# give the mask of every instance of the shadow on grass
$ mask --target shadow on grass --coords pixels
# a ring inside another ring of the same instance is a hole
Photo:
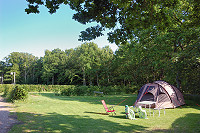
[[[128,119],[124,116],[126,115],[125,112],[121,112],[120,114],[125,114],[123,115],[114,115],[110,114],[110,115],[107,113],[91,112],[83,112],[86,113],[92,114],[103,115],[108,115],[114,118],[121,119]],[[138,114],[136,114],[135,118],[139,118]]]
[[[160,128],[149,130],[145,130],[141,132],[148,133],[199,133],[200,131],[199,124],[200,126],[200,114],[192,113],[190,113],[185,116],[186,117],[181,117],[175,120],[172,124],[170,129],[158,129]]]
[[[188,115],[187,113],[185,117],[182,117],[177,119],[173,122],[171,131],[174,132],[184,132],[191,133],[189,132],[197,133],[197,132],[199,133],[200,131],[199,124],[200,126],[200,112],[199,114],[195,113],[189,113]]]
[[[39,114],[35,114],[22,112],[23,113],[18,113],[18,117],[22,120],[24,124],[22,125],[16,125],[11,131],[12,133],[27,132],[62,132],[60,133],[69,132],[132,132],[141,131],[145,130],[146,127],[133,124],[129,123],[125,125],[121,125],[121,124],[102,119],[93,119],[86,115],[85,116],[73,115],[64,115],[56,113],[50,113],[46,115]]]
[[[110,115],[108,113],[104,113],[92,112],[83,112],[86,113],[93,114],[106,115]]]
[[[105,100],[106,104],[110,105],[114,105],[115,106],[119,104],[120,106],[124,106],[127,105],[132,106],[134,103],[136,99],[136,95],[134,94],[130,95],[132,94],[126,95],[107,95],[103,97],[93,96],[55,96],[55,94],[53,93],[38,93],[39,95],[47,97],[52,99],[63,100],[73,101],[86,102],[93,104],[102,104],[101,101],[101,100]],[[35,94],[33,93],[32,93],[33,95]]]
[[[170,129],[154,129],[150,131],[149,130],[145,130],[142,132],[147,133],[161,133],[165,132],[170,133],[199,133],[200,131],[199,124],[200,126],[200,114],[193,113],[189,113],[188,115],[187,113],[185,117],[181,117],[175,120],[172,124]]]

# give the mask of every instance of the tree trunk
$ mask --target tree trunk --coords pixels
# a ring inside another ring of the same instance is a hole
[[[25,74],[24,76],[25,80],[25,84],[27,79],[27,77],[26,79],[27,75],[26,68],[25,69]]]
[[[110,78],[108,73],[107,72],[107,76],[108,80],[107,78],[109,84],[110,82]]]
[[[92,86],[92,81],[90,77],[90,86]]]
[[[1,80],[1,84],[3,84],[3,75],[2,73]]]
[[[34,79],[35,81],[34,77],[35,78],[34,72],[35,74],[35,68],[33,68],[32,81],[34,84]]]
[[[85,70],[86,69],[82,68],[83,72],[83,85],[86,86],[86,82],[85,75]]]
[[[27,73],[26,68],[26,64],[25,62],[24,71],[25,69],[24,78],[26,84],[27,77],[26,79]]]
[[[176,78],[177,88],[180,89],[181,85],[181,81],[179,77],[179,73],[178,72]]]
[[[97,72],[96,74],[97,80],[96,78],[97,82],[97,86],[99,86],[99,83],[98,79],[99,81],[98,74]]]
[[[54,75],[52,78],[52,85],[54,85]]]

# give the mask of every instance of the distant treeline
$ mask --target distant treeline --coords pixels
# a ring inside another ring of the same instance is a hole
[[[15,71],[15,79],[17,84],[35,84],[58,85],[68,85],[101,86],[135,86],[139,89],[143,84],[157,80],[164,80],[176,86],[186,93],[199,93],[200,83],[199,85],[200,77],[200,61],[196,50],[189,47],[190,48],[184,50],[176,48],[173,46],[166,46],[169,44],[151,42],[147,45],[140,45],[139,42],[133,42],[119,47],[119,48],[115,53],[107,46],[103,48],[99,48],[97,44],[93,43],[85,43],[80,46],[73,49],[68,49],[64,51],[57,49],[51,50],[53,51],[46,50],[44,57],[38,58],[28,53],[13,52],[5,58],[5,60],[0,62],[0,72],[1,80],[5,84],[9,84],[14,82],[14,76],[10,73]]]

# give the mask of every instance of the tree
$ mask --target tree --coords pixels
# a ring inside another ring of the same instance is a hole
[[[36,60],[36,61],[33,65],[34,70],[33,68],[34,77],[33,79],[34,79],[32,83],[33,84],[42,84],[43,83],[42,80],[43,66],[43,62],[42,64],[43,60],[43,57],[41,57],[41,58]]]
[[[139,36],[135,34],[143,29],[147,29],[153,26],[160,31],[163,31],[170,27],[174,25],[181,25],[184,27],[199,27],[200,2],[196,0],[149,0],[125,0],[121,1],[117,0],[26,0],[29,4],[27,9],[24,10],[28,13],[39,13],[39,6],[44,4],[51,14],[56,12],[61,4],[69,5],[71,9],[77,11],[72,18],[83,24],[94,22],[98,22],[97,26],[87,28],[86,30],[81,32],[80,40],[90,40],[103,35],[103,30],[107,29],[113,30],[107,34],[110,36],[108,38],[110,42],[114,42],[119,45],[120,44],[126,43],[126,41],[132,40]]]
[[[80,68],[80,69],[82,72],[83,81],[83,85],[86,85],[86,79],[88,75],[88,79],[90,83],[88,84],[93,84],[91,83],[92,81],[92,71],[91,71],[93,66],[96,61],[97,63],[98,57],[98,46],[96,44],[92,43],[85,43],[75,49],[76,53],[77,60],[77,64]]]
[[[5,62],[1,61],[0,61],[0,78],[1,76],[0,81],[1,85],[2,84],[4,79],[4,75],[6,72],[6,67]]]
[[[55,13],[59,8],[60,4],[70,5],[71,9],[77,11],[72,18],[81,23],[85,24],[93,22],[98,22],[97,26],[87,28],[85,31],[82,31],[79,40],[90,40],[103,35],[103,31],[109,28],[108,40],[115,43],[122,48],[125,55],[121,52],[120,56],[122,56],[121,61],[122,65],[117,69],[121,69],[125,71],[117,71],[121,74],[121,77],[115,76],[119,79],[130,80],[132,76],[128,76],[131,70],[133,75],[139,75],[136,73],[143,73],[136,78],[143,79],[142,81],[150,81],[154,79],[166,79],[176,83],[181,89],[181,84],[188,88],[189,84],[186,80],[187,75],[193,75],[192,77],[198,77],[191,73],[191,69],[198,73],[199,67],[199,35],[200,1],[194,0],[170,0],[166,1],[160,0],[126,0],[122,1],[116,0],[48,0],[45,1],[41,0],[26,0],[29,2],[29,6],[25,11],[28,13],[39,13],[39,5],[44,5],[48,8],[50,13]],[[129,50],[128,47],[123,47],[123,45],[128,45],[130,44],[135,45]],[[135,67],[135,71],[132,71],[129,66],[131,64]],[[131,56],[126,55],[129,51]],[[138,55],[134,53],[133,52],[139,53]],[[197,83],[193,83],[197,86]]]
[[[33,70],[33,64],[35,63],[36,59],[36,57],[31,54],[19,52],[12,52],[11,54],[6,57],[5,57],[7,69],[7,77],[11,77],[9,76],[8,75],[11,71],[12,72],[16,72],[16,82],[19,83],[27,83],[32,82],[31,79],[33,79],[34,75]],[[10,71],[9,73],[8,72],[9,71]]]
[[[66,77],[68,80],[68,82],[66,83],[71,84],[81,85],[81,83],[80,83],[82,80],[81,75],[81,71],[78,64],[79,64],[78,61],[78,57],[76,52],[76,48],[74,49],[69,49],[65,50],[66,56],[67,56],[67,60],[65,65],[66,65],[65,71],[64,73]]]
[[[173,32],[168,31],[160,32],[152,27],[152,29],[144,30],[140,33],[141,37],[125,45],[121,46],[115,55],[115,59],[113,64],[115,71],[115,78],[118,82],[123,83],[123,80],[127,82],[134,81],[140,86],[148,82],[152,82],[156,80],[165,80],[172,84],[176,85],[180,89],[184,92],[194,93],[196,94],[200,92],[196,88],[200,87],[198,82],[199,80],[199,72],[200,64],[199,60],[200,54],[199,40],[200,36],[199,28],[190,28],[190,30],[179,27],[171,28]]]
[[[56,84],[60,84],[56,81],[58,81],[59,73],[60,70],[59,69],[62,64],[63,64],[63,59],[64,61],[66,57],[65,56],[65,52],[60,50],[61,49],[55,49],[51,51],[47,50],[45,51],[45,55],[43,59],[43,73],[42,78],[47,81],[47,85],[51,79],[51,83],[52,85]]]
[[[100,63],[101,64],[97,65],[98,70],[97,68],[98,72],[97,70],[97,85],[109,85],[113,84],[111,79],[113,79],[113,71],[114,71],[116,70],[112,70],[112,66],[113,64],[112,60],[114,59],[113,56],[114,58],[114,54],[112,50],[109,46],[106,46],[102,48],[100,54]]]

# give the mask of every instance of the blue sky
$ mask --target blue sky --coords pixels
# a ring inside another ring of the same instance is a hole
[[[88,27],[95,25],[95,23],[84,25],[81,24],[72,19],[72,16],[75,12],[71,10],[68,6],[62,5],[58,11],[55,14],[51,15],[45,7],[40,6],[40,14],[31,14],[27,15],[24,8],[27,8],[27,4],[26,0],[0,0],[0,60],[7,56],[13,52],[26,52],[32,54],[37,57],[44,56],[44,52],[46,49],[51,50],[58,48],[63,50],[67,49],[74,48],[85,42],[78,41],[79,36],[81,31],[85,30]],[[115,51],[118,47],[114,44],[110,44],[107,40],[107,36],[104,36],[92,41],[100,47],[104,47],[104,46],[108,45]]]

